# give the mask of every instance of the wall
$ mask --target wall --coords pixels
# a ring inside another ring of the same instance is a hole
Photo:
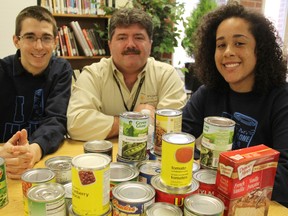
[[[14,46],[12,39],[14,33],[15,25],[15,20],[18,13],[24,8],[31,5],[36,5],[38,0],[0,0],[1,5],[0,10],[0,27],[1,31],[0,38],[0,58],[2,58],[8,55],[13,54],[16,52],[16,48]]]

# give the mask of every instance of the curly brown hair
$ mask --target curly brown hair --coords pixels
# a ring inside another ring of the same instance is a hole
[[[197,29],[195,61],[197,73],[200,80],[208,87],[218,90],[223,90],[229,88],[229,84],[224,79],[218,71],[215,62],[214,57],[216,46],[216,32],[218,27],[222,21],[232,17],[242,18],[250,24],[250,31],[254,37],[256,42],[255,53],[257,60],[255,68],[255,83],[253,89],[254,92],[259,93],[264,93],[269,91],[276,86],[281,86],[285,84],[286,80],[287,67],[284,58],[280,45],[282,45],[281,40],[276,31],[272,23],[263,15],[254,11],[247,10],[236,2],[233,2],[220,7],[204,16],[198,29]]]

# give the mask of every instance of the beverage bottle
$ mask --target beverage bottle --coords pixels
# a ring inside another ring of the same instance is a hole
[[[153,118],[152,120],[151,115],[151,111],[148,109],[144,109],[140,111],[142,112],[141,113],[146,115],[149,116],[148,131],[147,148],[147,150],[151,150],[154,146],[154,134],[155,130]]]

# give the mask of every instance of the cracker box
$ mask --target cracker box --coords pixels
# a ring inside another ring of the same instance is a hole
[[[216,178],[216,190],[215,195],[221,199],[224,203],[225,207],[224,215],[231,216],[262,216],[267,215],[273,187],[279,156],[279,152],[262,144],[256,146],[220,153],[219,162]]]

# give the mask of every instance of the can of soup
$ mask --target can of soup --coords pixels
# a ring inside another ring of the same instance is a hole
[[[56,182],[55,173],[51,170],[47,168],[35,168],[28,170],[21,175],[22,185],[23,198],[24,206],[24,215],[27,216],[29,215],[29,211],[27,194],[28,190],[32,187],[40,184],[47,183],[54,183]]]
[[[213,169],[217,169],[218,165],[219,157],[220,153],[223,152],[228,151],[232,149],[233,139],[234,133],[235,121],[224,117],[212,116],[204,118],[203,135],[201,140],[200,163],[202,167],[207,168]]]
[[[65,191],[64,186],[58,183],[45,183],[43,184],[37,185],[29,189],[27,195],[28,199],[29,213],[30,216],[34,216],[47,215],[45,216],[53,215],[62,216],[66,216],[65,197]]]
[[[145,216],[181,216],[183,215],[182,210],[178,207],[172,204],[168,203],[161,202],[157,202],[152,204],[148,207],[147,208],[145,214]]]
[[[6,179],[6,166],[4,158],[1,158],[0,156],[0,209],[8,204],[8,191]]]
[[[215,191],[216,183],[216,174],[217,174],[216,170],[202,169],[197,172],[193,174],[193,178],[199,182],[199,193],[201,194],[205,194],[214,195]]]
[[[135,166],[126,163],[116,162],[112,162],[110,165],[110,197],[112,200],[112,189],[117,185],[120,183],[128,181],[138,181],[139,172]]]
[[[112,200],[113,210],[113,215],[140,216],[144,215],[146,208],[155,202],[155,191],[153,187],[152,186],[142,182],[123,182],[114,187],[112,191],[113,196]]]
[[[148,126],[149,124],[149,116],[142,114],[139,112],[125,112],[120,115],[119,131],[118,148],[118,155],[124,158],[131,160],[143,160],[146,158],[147,152]]]
[[[144,159],[139,160],[133,159],[129,159],[121,157],[118,153],[116,158],[117,162],[127,163],[128,164],[136,166],[143,161],[144,161],[149,159],[149,155],[147,154],[146,153],[146,158]]]
[[[162,163],[161,172],[161,179],[162,183],[168,186],[173,187],[189,187],[191,183],[192,178],[193,162],[195,140],[194,136],[187,133],[179,132],[178,133],[174,132],[175,133],[167,133],[163,135],[162,140],[162,158],[161,165]]]
[[[214,196],[201,194],[194,194],[185,198],[184,203],[184,216],[222,216],[224,212],[224,205],[222,201],[218,198]]]
[[[163,154],[162,153],[162,138],[163,134],[167,133],[176,132],[181,132],[182,126],[182,112],[181,110],[173,109],[168,109],[164,108],[166,109],[160,109],[156,110],[155,115],[155,131],[154,138],[155,136],[154,147],[154,152],[159,155]]]
[[[108,212],[109,208],[110,194],[109,195],[110,187],[110,165],[111,159],[108,155],[97,153],[86,153],[73,157],[72,162],[72,202],[73,210],[76,214],[81,215],[101,215]]]
[[[61,184],[65,184],[66,183],[71,182],[71,165],[72,157],[68,156],[57,156],[46,160],[44,165],[55,173],[56,182]]]
[[[112,158],[112,152],[113,146],[112,142],[105,140],[92,140],[94,141],[89,141],[84,143],[84,153],[101,153],[106,154]]]
[[[149,184],[151,184],[151,179],[152,177],[161,173],[161,162],[154,160],[147,160],[138,164],[137,167],[139,171],[139,181],[142,182]]]
[[[187,196],[198,193],[199,185],[197,181],[193,179],[189,187],[185,188],[168,187],[161,182],[160,179],[160,175],[154,175],[151,180],[151,184],[155,190],[156,192],[155,201],[157,202],[161,202],[170,203],[177,206],[182,209],[183,209],[184,204],[184,200]]]

